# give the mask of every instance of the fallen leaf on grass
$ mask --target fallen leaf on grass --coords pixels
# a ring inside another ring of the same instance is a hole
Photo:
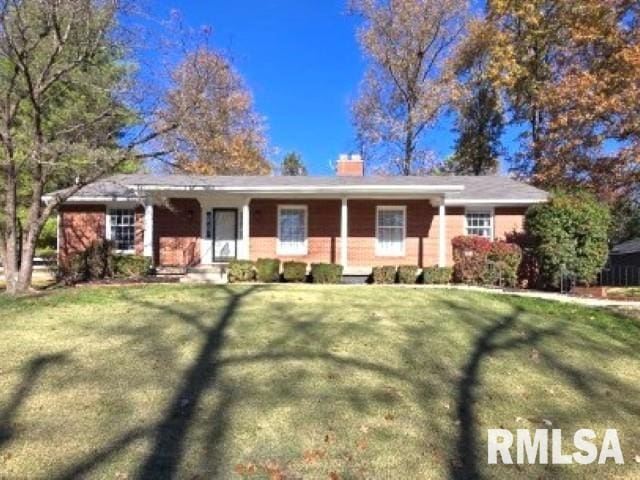
[[[237,464],[234,469],[234,472],[239,475],[243,476],[252,475],[256,473],[257,469],[256,465],[252,463],[250,463],[246,465],[241,464]]]
[[[331,472],[329,476],[329,479],[332,480],[340,480],[340,478],[338,474],[334,472]]]
[[[539,363],[540,361],[540,353],[537,349],[533,348],[531,352],[529,358],[535,363]]]
[[[304,452],[303,457],[304,455],[304,461],[307,463],[311,464],[325,457],[326,453],[327,452],[323,449],[311,449],[313,450],[308,450]]]
[[[361,450],[365,450],[368,448],[368,444],[366,440],[367,439],[360,439],[356,441],[356,445],[357,449]]]

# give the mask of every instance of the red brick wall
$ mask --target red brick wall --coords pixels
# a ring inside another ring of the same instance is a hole
[[[60,257],[62,261],[71,254],[83,251],[94,241],[105,238],[106,232],[106,221],[107,207],[103,205],[63,205],[60,209]],[[135,209],[135,254],[143,255],[144,217],[144,208],[140,206]]]
[[[411,264],[423,266],[437,265],[439,258],[439,222],[438,209],[425,200],[352,200],[348,200],[349,218],[349,244],[348,260],[349,266],[363,266]],[[308,254],[304,256],[279,257],[283,260],[295,259],[308,262],[340,262],[340,220],[341,200],[299,200],[270,199],[266,200],[252,200],[251,205],[251,258],[255,260],[262,257],[272,258],[277,256],[277,209],[279,204],[308,205]],[[405,241],[405,257],[375,256],[376,207],[380,205],[405,205],[407,214],[407,235]],[[525,208],[500,207],[495,209],[495,224],[496,236],[501,238],[514,230],[521,230]],[[448,266],[453,262],[451,239],[465,233],[465,207],[446,207],[446,255]]]
[[[298,260],[308,262],[338,262],[340,255],[340,220],[341,200],[295,200],[273,199],[256,199],[251,201],[250,208],[250,247],[251,257],[254,261],[259,258],[272,258],[277,256],[277,216],[278,205],[287,204],[306,205],[308,210],[308,254],[303,256],[279,256],[283,261],[290,260]]]
[[[154,257],[160,266],[187,266],[200,264],[200,250],[199,246],[201,234],[201,208],[199,202],[194,199],[169,199],[169,206],[156,206],[154,210]]]
[[[496,238],[506,238],[515,232],[519,232],[523,231],[524,217],[528,207],[496,207],[494,212],[495,214],[495,234]]]
[[[103,205],[62,205],[59,212],[60,218],[59,229],[59,258],[63,263],[68,256],[83,251],[95,241],[105,237],[106,207]]]
[[[348,200],[348,206],[349,212],[348,221],[349,246],[348,261],[349,266],[397,265],[402,264],[429,265],[437,261],[438,252],[437,247],[438,243],[437,228],[433,230],[433,220],[438,211],[425,200]],[[376,211],[378,205],[406,205],[406,224],[405,257],[376,256],[375,251],[376,225]]]

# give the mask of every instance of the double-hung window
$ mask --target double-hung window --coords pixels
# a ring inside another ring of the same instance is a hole
[[[489,238],[493,238],[493,212],[490,210],[467,210],[465,217],[465,235],[474,235]]]
[[[405,252],[406,222],[406,208],[403,206],[378,206],[376,214],[376,255],[383,256],[404,256]]]
[[[133,252],[135,248],[135,211],[132,209],[125,209],[119,208],[109,210],[107,235],[108,239],[112,241],[116,250],[124,252]]]
[[[305,206],[283,205],[278,206],[278,226],[277,253],[280,255],[306,255],[308,250],[307,239],[307,209]]]

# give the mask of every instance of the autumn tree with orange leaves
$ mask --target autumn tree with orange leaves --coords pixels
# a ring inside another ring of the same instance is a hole
[[[184,118],[184,109],[197,104],[197,110],[176,129],[168,132],[163,138],[166,149],[172,153],[170,164],[171,170],[184,173],[210,175],[258,175],[271,173],[272,168],[266,157],[266,145],[264,120],[254,111],[252,96],[239,75],[224,54],[202,47],[186,57],[173,72],[174,87],[167,95],[167,106],[160,121],[171,125],[175,118]]]
[[[601,199],[611,202],[633,192],[640,179],[640,105],[637,101],[640,91],[640,4],[635,0],[531,0],[516,2],[505,0],[488,0],[485,33],[489,31],[493,40],[491,50],[491,76],[508,100],[513,122],[526,125],[523,147],[517,156],[517,169],[539,186],[568,188],[581,187],[593,190]]]

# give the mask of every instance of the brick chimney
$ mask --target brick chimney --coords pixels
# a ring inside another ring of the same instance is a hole
[[[364,176],[364,163],[361,155],[357,154],[352,154],[349,158],[349,155],[345,154],[341,154],[337,162],[337,176],[357,176],[361,177]]]

